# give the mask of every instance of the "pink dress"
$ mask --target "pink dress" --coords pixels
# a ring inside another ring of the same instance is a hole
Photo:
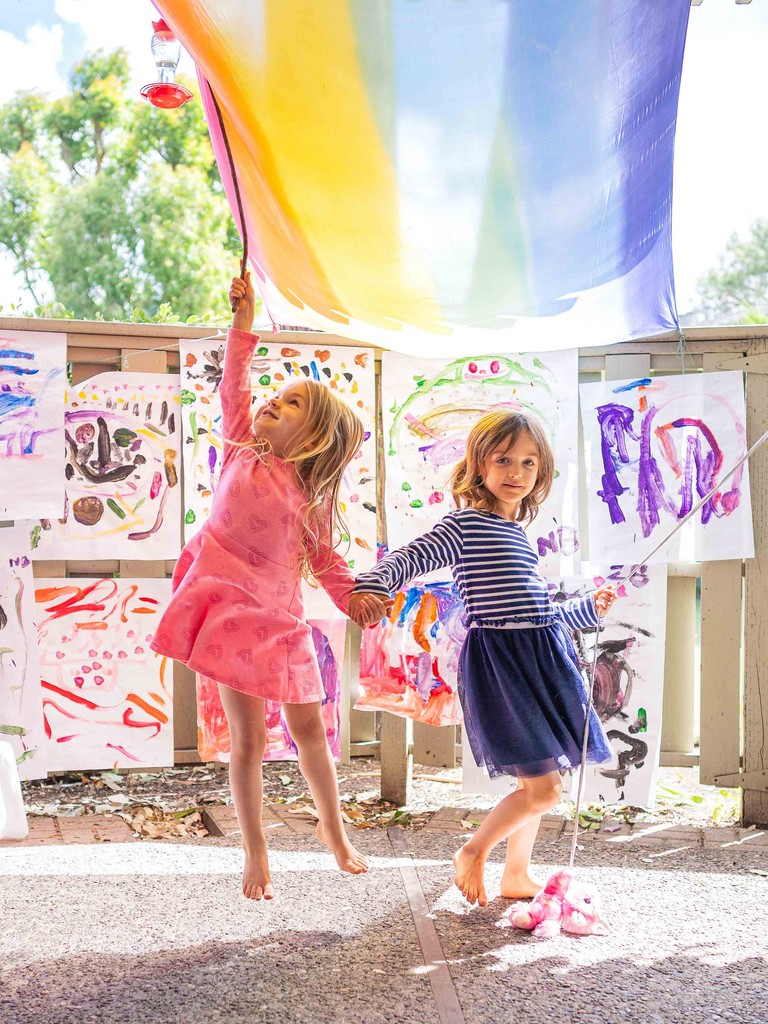
[[[309,624],[305,621],[298,568],[302,546],[302,508],[306,499],[293,463],[272,457],[260,461],[253,449],[225,443],[222,469],[208,521],[182,551],[173,574],[173,595],[150,644],[154,651],[187,664],[192,669],[233,689],[269,700],[293,703],[320,701],[325,696]],[[232,329],[228,333],[220,392],[222,405],[222,434],[225,439],[239,442],[252,440],[250,364],[258,336]],[[355,581],[345,561],[333,551],[330,566],[318,576],[321,584],[345,615]],[[321,570],[329,563],[327,539],[310,561]]]

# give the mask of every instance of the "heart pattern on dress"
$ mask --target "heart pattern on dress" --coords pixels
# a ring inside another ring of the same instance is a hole
[[[223,628],[224,632],[228,633],[232,633],[240,631],[240,625],[235,619],[231,618],[226,618],[223,623]]]
[[[220,519],[223,525],[228,528],[231,528],[233,521],[233,517],[231,512],[227,507],[220,515]]]
[[[206,652],[217,662],[221,660],[222,653],[222,649],[221,645],[213,644],[206,646]]]
[[[253,532],[260,532],[268,527],[268,522],[255,514],[250,514],[248,520],[250,528]]]
[[[249,666],[252,664],[253,658],[251,649],[241,649],[236,652],[236,656],[245,664]]]
[[[258,568],[264,565],[268,560],[266,556],[260,551],[252,547],[249,548],[248,561],[252,568]]]
[[[266,627],[253,627],[251,631],[252,633],[259,643],[263,643],[267,640],[268,631]]]

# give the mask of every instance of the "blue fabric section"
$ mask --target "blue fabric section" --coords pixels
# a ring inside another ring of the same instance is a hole
[[[529,777],[575,768],[580,764],[588,698],[587,691],[570,638],[560,623],[542,628],[505,630],[469,629],[461,654],[458,684],[468,741],[477,764],[485,767],[491,777],[506,775]],[[595,710],[590,715],[590,734],[586,762],[598,764],[612,760],[613,752]]]

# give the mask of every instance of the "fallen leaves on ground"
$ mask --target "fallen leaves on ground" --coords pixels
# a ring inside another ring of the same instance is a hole
[[[145,838],[200,838],[209,834],[203,823],[199,809],[193,808],[172,812],[168,812],[154,806],[135,807],[117,814],[128,823],[134,832]]]
[[[340,804],[343,821],[359,829],[384,828],[394,825],[400,825],[405,828],[423,825],[432,817],[432,812],[417,814],[412,813],[403,808],[389,802],[375,799],[366,800],[344,799]],[[292,800],[278,799],[269,799],[266,804],[289,804],[289,813],[315,819],[319,817],[310,797],[303,795]]]

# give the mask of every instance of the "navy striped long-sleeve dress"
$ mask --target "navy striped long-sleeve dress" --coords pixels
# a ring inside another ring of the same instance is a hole
[[[390,596],[413,578],[449,566],[463,602],[468,630],[459,661],[459,691],[469,743],[477,764],[485,766],[491,776],[506,774],[527,778],[580,765],[588,694],[567,628],[595,627],[598,618],[591,595],[554,605],[538,566],[538,558],[520,524],[472,508],[452,511],[428,533],[383,558],[373,569],[358,576],[355,590]],[[587,762],[603,763],[613,756],[598,716],[592,711]]]

